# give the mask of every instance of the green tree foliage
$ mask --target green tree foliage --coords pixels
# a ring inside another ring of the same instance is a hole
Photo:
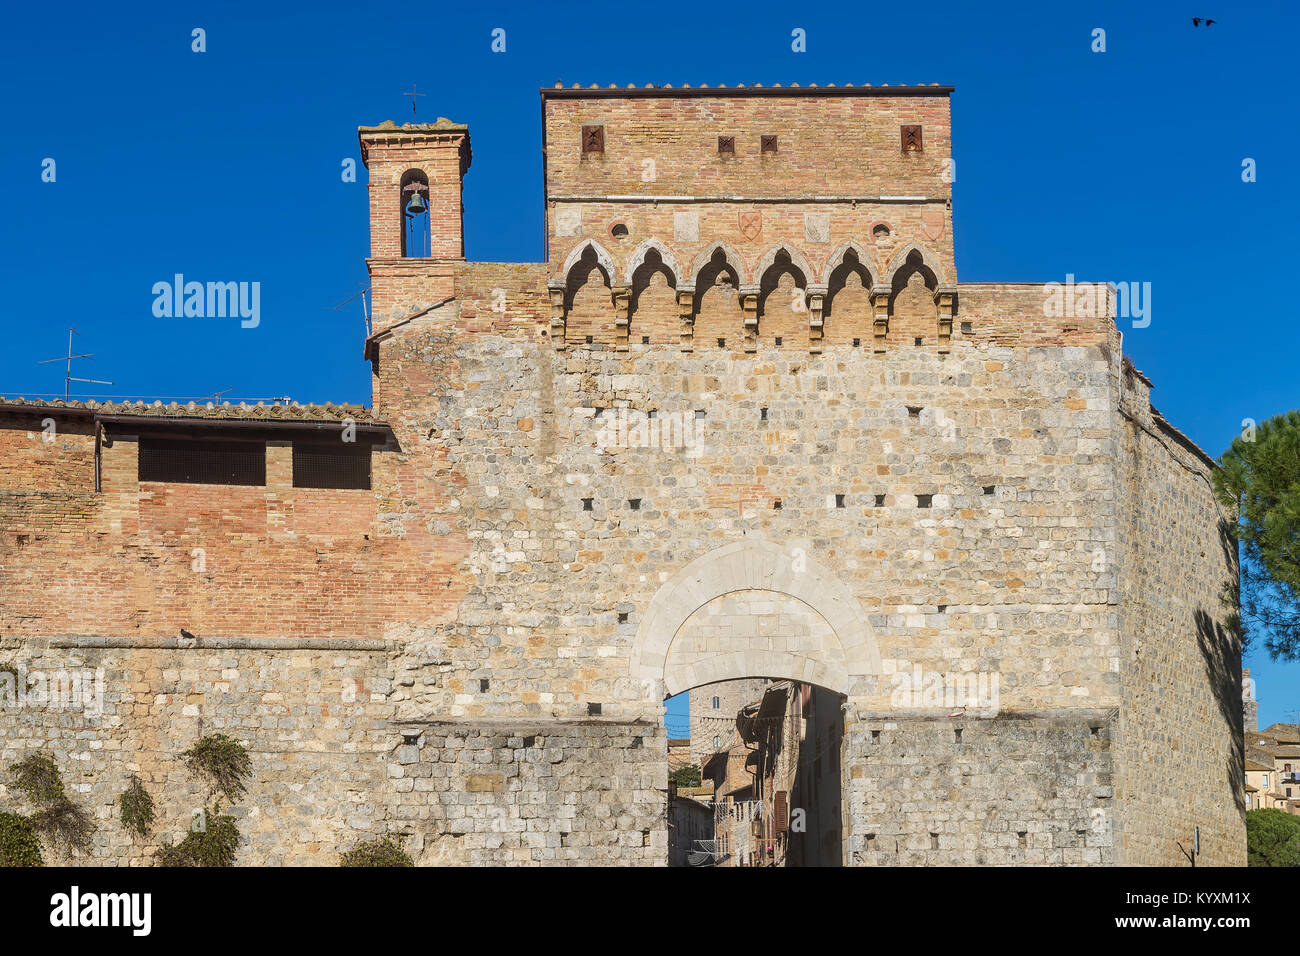
[[[1291,867],[1300,865],[1300,819],[1284,811],[1275,809],[1249,810],[1246,815],[1249,866]]]
[[[232,803],[237,802],[246,791],[245,779],[251,774],[251,758],[243,745],[224,734],[215,734],[203,737],[192,747],[183,754],[189,769],[209,785],[211,795],[222,794]]]
[[[154,801],[138,776],[132,773],[127,788],[118,798],[120,817],[123,827],[137,836],[143,837],[149,834],[155,816]]]
[[[55,802],[65,797],[64,786],[59,772],[51,757],[44,753],[33,753],[19,761],[11,769],[14,787],[24,793],[33,803],[44,804]]]
[[[391,836],[380,839],[361,843],[351,849],[340,854],[339,867],[414,867],[413,860]]]
[[[1240,621],[1246,643],[1260,636],[1273,659],[1300,660],[1300,409],[1269,419],[1247,434],[1236,439],[1220,459],[1221,468],[1214,473],[1215,490],[1223,504],[1239,510],[1239,520],[1232,532],[1241,546]]]
[[[40,849],[40,843],[34,826],[30,818],[19,814],[0,811],[0,867],[37,867],[43,865]]]
[[[700,785],[701,781],[701,769],[697,766],[685,766],[677,769],[670,774],[670,779],[680,787],[695,787]]]
[[[222,814],[219,805],[196,816],[199,825],[192,827],[180,844],[174,846],[165,839],[153,859],[153,865],[163,867],[232,867],[241,838],[233,817]]]

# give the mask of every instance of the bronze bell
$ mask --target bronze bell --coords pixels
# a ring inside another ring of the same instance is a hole
[[[411,199],[406,207],[405,212],[408,217],[414,217],[426,212],[428,207],[420,192],[414,191]]]

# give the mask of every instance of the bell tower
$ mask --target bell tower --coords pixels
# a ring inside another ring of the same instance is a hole
[[[435,123],[397,125],[393,121],[358,129],[362,160],[369,172],[370,254],[368,262],[371,278],[374,315],[377,329],[419,306],[450,294],[450,262],[464,260],[462,177],[471,164],[469,128],[440,117]]]

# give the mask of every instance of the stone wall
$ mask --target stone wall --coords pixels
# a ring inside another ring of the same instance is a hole
[[[1122,414],[1116,421],[1120,512],[1116,559],[1125,571],[1120,575],[1122,624],[1121,713],[1116,747],[1118,792],[1124,808],[1123,831],[1117,847],[1118,861],[1127,865],[1182,865],[1198,826],[1202,855],[1197,865],[1245,865],[1244,747],[1240,640],[1227,625],[1228,613],[1221,600],[1225,586],[1236,577],[1236,546],[1228,536],[1230,518],[1213,497],[1210,465],[1201,452],[1150,408],[1149,383],[1129,366],[1118,377]]]
[[[1093,865],[1114,863],[1113,714],[1075,710],[1053,714],[1011,715],[988,720],[910,719],[872,713],[852,721],[846,741],[847,865]]]
[[[195,811],[209,804],[205,788],[185,766],[182,754],[203,734],[226,733],[248,748],[253,766],[246,796],[227,808],[243,834],[237,865],[335,865],[339,852],[363,840],[395,835],[419,863],[448,865],[577,862],[610,865],[662,865],[666,860],[666,738],[661,725],[544,720],[514,724],[398,723],[394,719],[391,649],[380,642],[318,640],[310,643],[212,638],[202,641],[65,638],[0,644],[0,664],[21,665],[25,674],[70,675],[83,670],[102,679],[102,696],[55,709],[40,701],[0,707],[0,809],[33,811],[9,783],[8,768],[31,752],[47,752],[59,767],[70,797],[90,813],[97,825],[90,853],[66,854],[47,842],[46,863],[145,865],[164,840],[181,841]],[[151,836],[136,839],[121,826],[116,802],[135,773],[156,801],[156,824]]]

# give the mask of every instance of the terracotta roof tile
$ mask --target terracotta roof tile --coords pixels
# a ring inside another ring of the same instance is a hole
[[[134,401],[92,401],[30,400],[22,397],[8,398],[0,395],[0,410],[59,410],[86,415],[160,417],[183,419],[205,419],[273,421],[327,422],[351,419],[359,423],[378,423],[371,409],[357,404],[333,403],[254,403],[206,402],[173,403]]]

